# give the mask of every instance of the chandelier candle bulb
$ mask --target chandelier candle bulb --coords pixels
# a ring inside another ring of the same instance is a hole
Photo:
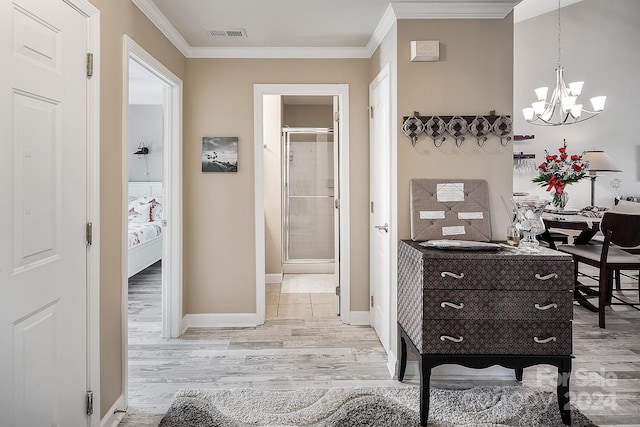
[[[537,96],[538,101],[545,101],[547,96],[548,91],[548,87],[541,87],[534,90]]]
[[[584,82],[582,81],[577,81],[579,82],[575,82],[569,83],[569,86],[571,95],[579,96],[581,93]]]
[[[594,111],[599,112],[603,111],[606,100],[606,96],[599,96],[591,98],[592,108],[593,106]]]

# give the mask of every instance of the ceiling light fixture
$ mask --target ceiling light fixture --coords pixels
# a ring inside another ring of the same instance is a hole
[[[548,87],[542,87],[535,89],[538,101],[532,103],[532,107],[522,109],[526,121],[532,124],[543,126],[555,126],[572,124],[584,121],[594,117],[603,111],[607,96],[597,96],[590,99],[594,111],[584,109],[582,104],[577,104],[577,98],[581,93],[584,82],[580,81],[566,84],[564,80],[564,70],[561,64],[561,22],[560,18],[561,0],[558,0],[558,65],[556,69],[556,81],[555,88],[548,102],[547,101]]]

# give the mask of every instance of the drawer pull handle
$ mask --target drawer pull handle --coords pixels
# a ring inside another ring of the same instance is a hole
[[[441,273],[441,277],[445,277],[448,276],[452,277],[456,279],[461,279],[464,277],[464,273],[461,273],[458,275],[454,273],[446,271],[442,272]]]
[[[441,337],[440,335],[440,340],[444,342],[445,341],[447,340],[450,341],[457,343],[461,343],[463,340],[463,336],[461,336],[458,338],[446,335],[442,335]]]
[[[559,277],[556,273],[552,273],[544,276],[539,275],[541,274],[535,274],[535,278],[539,280],[543,280],[556,279]]]
[[[559,306],[555,303],[551,303],[544,306],[539,305],[541,304],[536,303],[534,306],[536,309],[541,310],[547,310],[553,308],[557,309],[558,307]]]
[[[443,308],[450,307],[456,309],[462,309],[464,306],[463,302],[458,305],[454,303],[446,301],[443,302],[441,302],[440,306]]]
[[[553,336],[545,339],[541,339],[537,337],[534,337],[534,341],[539,344],[543,344],[548,343],[552,341],[554,342],[557,341],[556,337]]]

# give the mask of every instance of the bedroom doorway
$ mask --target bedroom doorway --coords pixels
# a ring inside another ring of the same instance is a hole
[[[316,314],[322,317],[339,315],[344,323],[358,323],[358,319],[351,319],[349,276],[348,129],[348,85],[254,85],[256,143],[255,147],[256,185],[256,302],[258,323],[263,323],[266,318],[314,316],[314,302]]]
[[[124,41],[124,57],[123,125],[124,131],[122,148],[123,168],[122,188],[124,209],[123,246],[123,357],[125,393],[125,406],[128,401],[130,375],[135,378],[134,365],[129,364],[129,345],[142,339],[179,337],[181,332],[182,308],[182,202],[181,198],[182,178],[182,81],[126,35]]]

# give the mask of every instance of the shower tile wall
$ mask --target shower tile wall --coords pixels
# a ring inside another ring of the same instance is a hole
[[[288,160],[289,164],[289,192],[291,196],[308,196],[306,197],[290,197],[289,202],[289,260],[328,260],[334,258],[334,198],[314,196],[330,196],[334,195],[333,170],[333,148],[332,135],[322,134],[304,134],[302,135],[292,135]]]

